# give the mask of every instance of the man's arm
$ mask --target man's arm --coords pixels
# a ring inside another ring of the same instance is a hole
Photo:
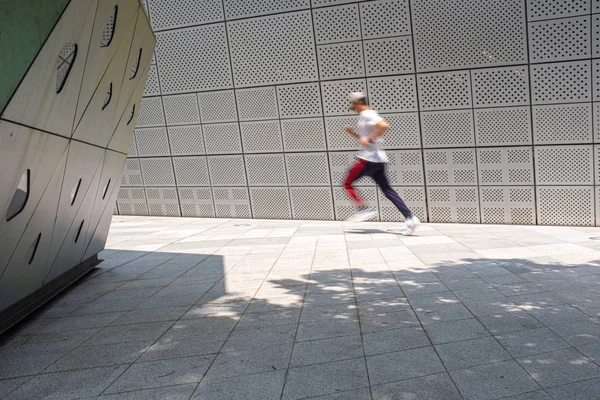
[[[376,124],[374,132],[369,137],[370,141],[374,141],[376,140],[386,132],[390,127],[388,123],[384,120],[382,120]]]
[[[357,140],[359,139],[359,135],[353,131],[352,127],[348,126],[346,126],[345,129],[346,133],[348,134]]]

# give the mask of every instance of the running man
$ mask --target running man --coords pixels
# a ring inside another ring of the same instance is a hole
[[[378,140],[389,128],[388,123],[374,110],[368,106],[366,95],[361,92],[350,93],[351,110],[359,114],[357,126],[359,130],[358,134],[349,126],[345,127],[346,132],[360,142],[360,149],[358,160],[350,170],[344,184],[345,189],[357,208],[355,215],[351,217],[349,221],[365,221],[377,216],[377,210],[367,205],[366,201],[353,189],[352,184],[361,177],[367,176],[373,179],[388,199],[395,205],[405,218],[405,227],[402,233],[409,236],[420,222],[407,206],[398,194],[390,185],[386,176],[386,164],[388,160],[386,153],[381,148]]]

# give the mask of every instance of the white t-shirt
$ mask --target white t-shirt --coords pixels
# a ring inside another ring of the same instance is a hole
[[[383,120],[375,110],[364,110],[359,114],[357,126],[358,126],[360,138],[368,138],[375,130],[377,124]],[[358,157],[367,161],[381,163],[385,163],[389,161],[384,150],[381,149],[380,144],[380,140],[378,139],[368,147],[361,145]]]

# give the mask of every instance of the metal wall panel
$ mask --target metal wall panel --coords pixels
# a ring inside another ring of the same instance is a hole
[[[280,129],[280,123],[277,119],[272,121],[244,122],[240,123],[244,153],[249,153],[282,152],[283,148],[282,137]]]
[[[292,215],[294,219],[307,220],[334,220],[335,216],[334,212],[332,192],[330,187],[290,187],[290,195],[292,211]]]
[[[236,91],[237,104],[240,121],[247,121],[260,120],[275,119],[279,118],[275,87],[260,87],[262,88],[241,89]]]
[[[587,184],[592,185],[594,182],[594,173],[593,150],[591,145],[587,146],[551,146],[535,147],[535,159],[536,181],[536,185],[583,185]]]
[[[535,224],[536,220],[535,197],[534,186],[515,186],[511,187],[507,186],[490,186],[488,187],[480,187],[481,217],[482,223],[491,224],[521,224],[530,225]]]
[[[319,70],[319,76],[321,80],[336,79],[345,79],[365,76],[365,71],[363,53],[363,47],[361,41],[338,43],[317,46],[317,50]]]
[[[411,33],[410,8],[408,0],[380,0],[365,2],[360,4],[360,9],[361,23],[363,38],[380,38],[394,36],[406,35]]]
[[[198,93],[198,97],[201,119],[203,123],[220,123],[237,121],[237,113],[235,95],[233,90],[225,90],[223,91]]]
[[[277,86],[277,93],[279,112],[281,118],[313,117],[323,115],[321,104],[321,98],[320,87],[318,83],[309,83],[307,84],[299,84],[293,85]]]
[[[508,148],[481,148],[477,150],[477,155],[479,182],[480,186],[509,185],[533,185],[534,181],[533,164],[533,149],[530,147],[512,147]]]
[[[262,155],[248,155],[244,156],[249,186],[287,186],[287,181],[284,157],[283,154],[266,154]]]
[[[247,187],[233,187],[229,188],[213,188],[213,193],[216,215],[219,218],[252,218],[248,189]]]
[[[474,146],[475,141],[474,137],[473,114],[472,110],[453,110],[447,111],[421,112],[421,124],[423,135],[423,148],[429,148],[459,147],[470,146]]]
[[[195,25],[218,22],[224,20],[223,8],[221,0],[205,0],[201,1],[191,0],[180,0],[174,3],[169,0],[148,0],[149,4],[149,8],[152,18],[152,27],[157,31]]]
[[[210,186],[210,182],[206,157],[202,156],[197,156],[193,157],[173,157],[173,162],[176,182],[178,187],[187,186]]]
[[[310,8],[310,0],[256,0],[249,2],[245,0],[224,0],[224,5],[226,17],[229,20],[239,18],[244,18],[284,11],[291,11]]]
[[[425,173],[427,185],[433,186],[464,185],[477,185],[476,156],[475,149],[467,149],[437,150],[424,150],[425,164]]]
[[[363,41],[364,47],[367,76],[390,75],[412,73],[414,72],[414,66],[412,40],[411,36],[367,40]]]
[[[244,161],[242,155],[232,155],[230,156],[211,156],[207,157],[211,182],[212,186],[244,186],[247,184],[246,179],[246,175]]]
[[[371,105],[380,112],[395,112],[418,111],[415,79],[415,75],[403,75],[405,76],[372,78],[368,78],[368,91]]]
[[[589,0],[528,0],[527,5],[527,13],[529,21],[543,20],[553,18],[559,18],[577,15],[582,15],[589,14],[590,10],[590,4]]]
[[[355,207],[344,189],[340,187],[333,187],[334,208],[335,212],[336,220],[346,220],[352,216],[356,211]],[[361,197],[374,206],[378,204],[377,188],[373,187],[360,187],[357,191]],[[372,219],[374,220],[378,220],[378,216]]]
[[[281,126],[283,141],[283,145],[286,152],[297,151],[312,151],[327,150],[323,118],[308,118],[306,119],[297,119],[281,120]]]
[[[530,62],[534,63],[541,62],[562,61],[586,58],[590,58],[591,50],[590,16],[582,16],[580,17],[567,18],[556,20],[548,20],[530,23],[528,28],[529,30],[529,44]]]
[[[224,123],[222,124],[217,124],[203,125],[203,130],[206,152],[208,154],[221,154],[242,153],[242,145],[238,123]]]
[[[253,214],[254,218],[271,219],[290,219],[292,218],[288,187],[251,187],[249,188]]]
[[[145,192],[144,188],[135,188],[121,187],[118,192],[117,203],[118,210],[120,215],[148,215],[148,209]]]
[[[181,208],[181,213],[183,217],[205,217],[210,218],[215,217],[215,209],[213,204],[212,191],[210,187],[186,187],[184,188],[178,188],[179,199]]]
[[[170,156],[169,140],[167,136],[167,129],[163,127],[157,128],[141,128],[135,130],[135,141],[137,145],[137,153],[140,157],[157,156]]]
[[[194,125],[190,126],[168,127],[168,139],[172,155],[201,155],[205,153],[204,140],[201,125]]]
[[[474,115],[476,142],[478,146],[526,145],[532,143],[531,111],[529,107],[504,107],[502,108],[494,108],[478,109],[474,110]]]
[[[149,215],[154,216],[165,216],[176,217],[181,216],[181,214],[177,192],[177,188],[147,188],[145,189],[148,206]]]
[[[286,154],[285,158],[287,174],[290,186],[331,186],[327,153],[300,153],[298,154]]]
[[[185,95],[164,96],[163,101],[166,124],[170,126],[177,125],[183,125],[196,124],[200,123],[200,116],[197,97],[195,94],[183,94]]]
[[[590,61],[575,61],[575,62],[532,65],[530,67],[532,91],[532,103],[536,105],[541,104],[588,102],[592,100],[591,79],[591,65]],[[563,82],[559,86],[555,82]]]
[[[344,42],[361,39],[359,9],[357,4],[350,4],[337,7],[333,7],[313,10],[313,15],[315,35],[315,44],[321,44],[339,42]]]
[[[594,224],[594,188],[591,186],[536,186],[537,198],[537,206],[538,224],[545,225],[579,225],[588,226]]]
[[[473,89],[473,104],[474,108],[525,105],[530,104],[529,87],[529,76],[527,66],[517,66],[515,67],[507,67],[476,70],[471,70],[471,78]]]
[[[478,191],[480,190],[476,187],[427,187],[428,194],[429,222],[445,222],[474,223],[480,223]]]
[[[427,222],[426,194],[424,187],[410,187],[392,186],[393,189],[397,191],[400,196],[406,203],[410,210],[423,222]],[[382,221],[404,221],[404,217],[391,201],[387,199],[381,191],[377,190],[378,195],[380,219]]]
[[[175,186],[175,179],[173,169],[173,164],[171,158],[140,158],[140,164],[143,178],[144,186]]]
[[[539,144],[580,143],[591,143],[593,135],[592,120],[592,103],[583,104],[553,105],[533,107],[533,121],[534,143]]]
[[[452,109],[471,108],[472,102],[470,79],[468,71],[457,71],[449,73],[442,73],[422,74],[418,75],[419,99],[419,104],[420,110],[437,110]]]

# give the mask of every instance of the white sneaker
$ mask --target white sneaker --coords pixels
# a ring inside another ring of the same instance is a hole
[[[367,221],[377,216],[378,214],[376,209],[371,207],[369,207],[356,212],[356,213],[347,220],[350,222],[362,222]]]
[[[420,224],[420,220],[415,216],[413,214],[413,216],[405,220],[405,227],[402,232],[403,235],[411,235],[419,224]]]

